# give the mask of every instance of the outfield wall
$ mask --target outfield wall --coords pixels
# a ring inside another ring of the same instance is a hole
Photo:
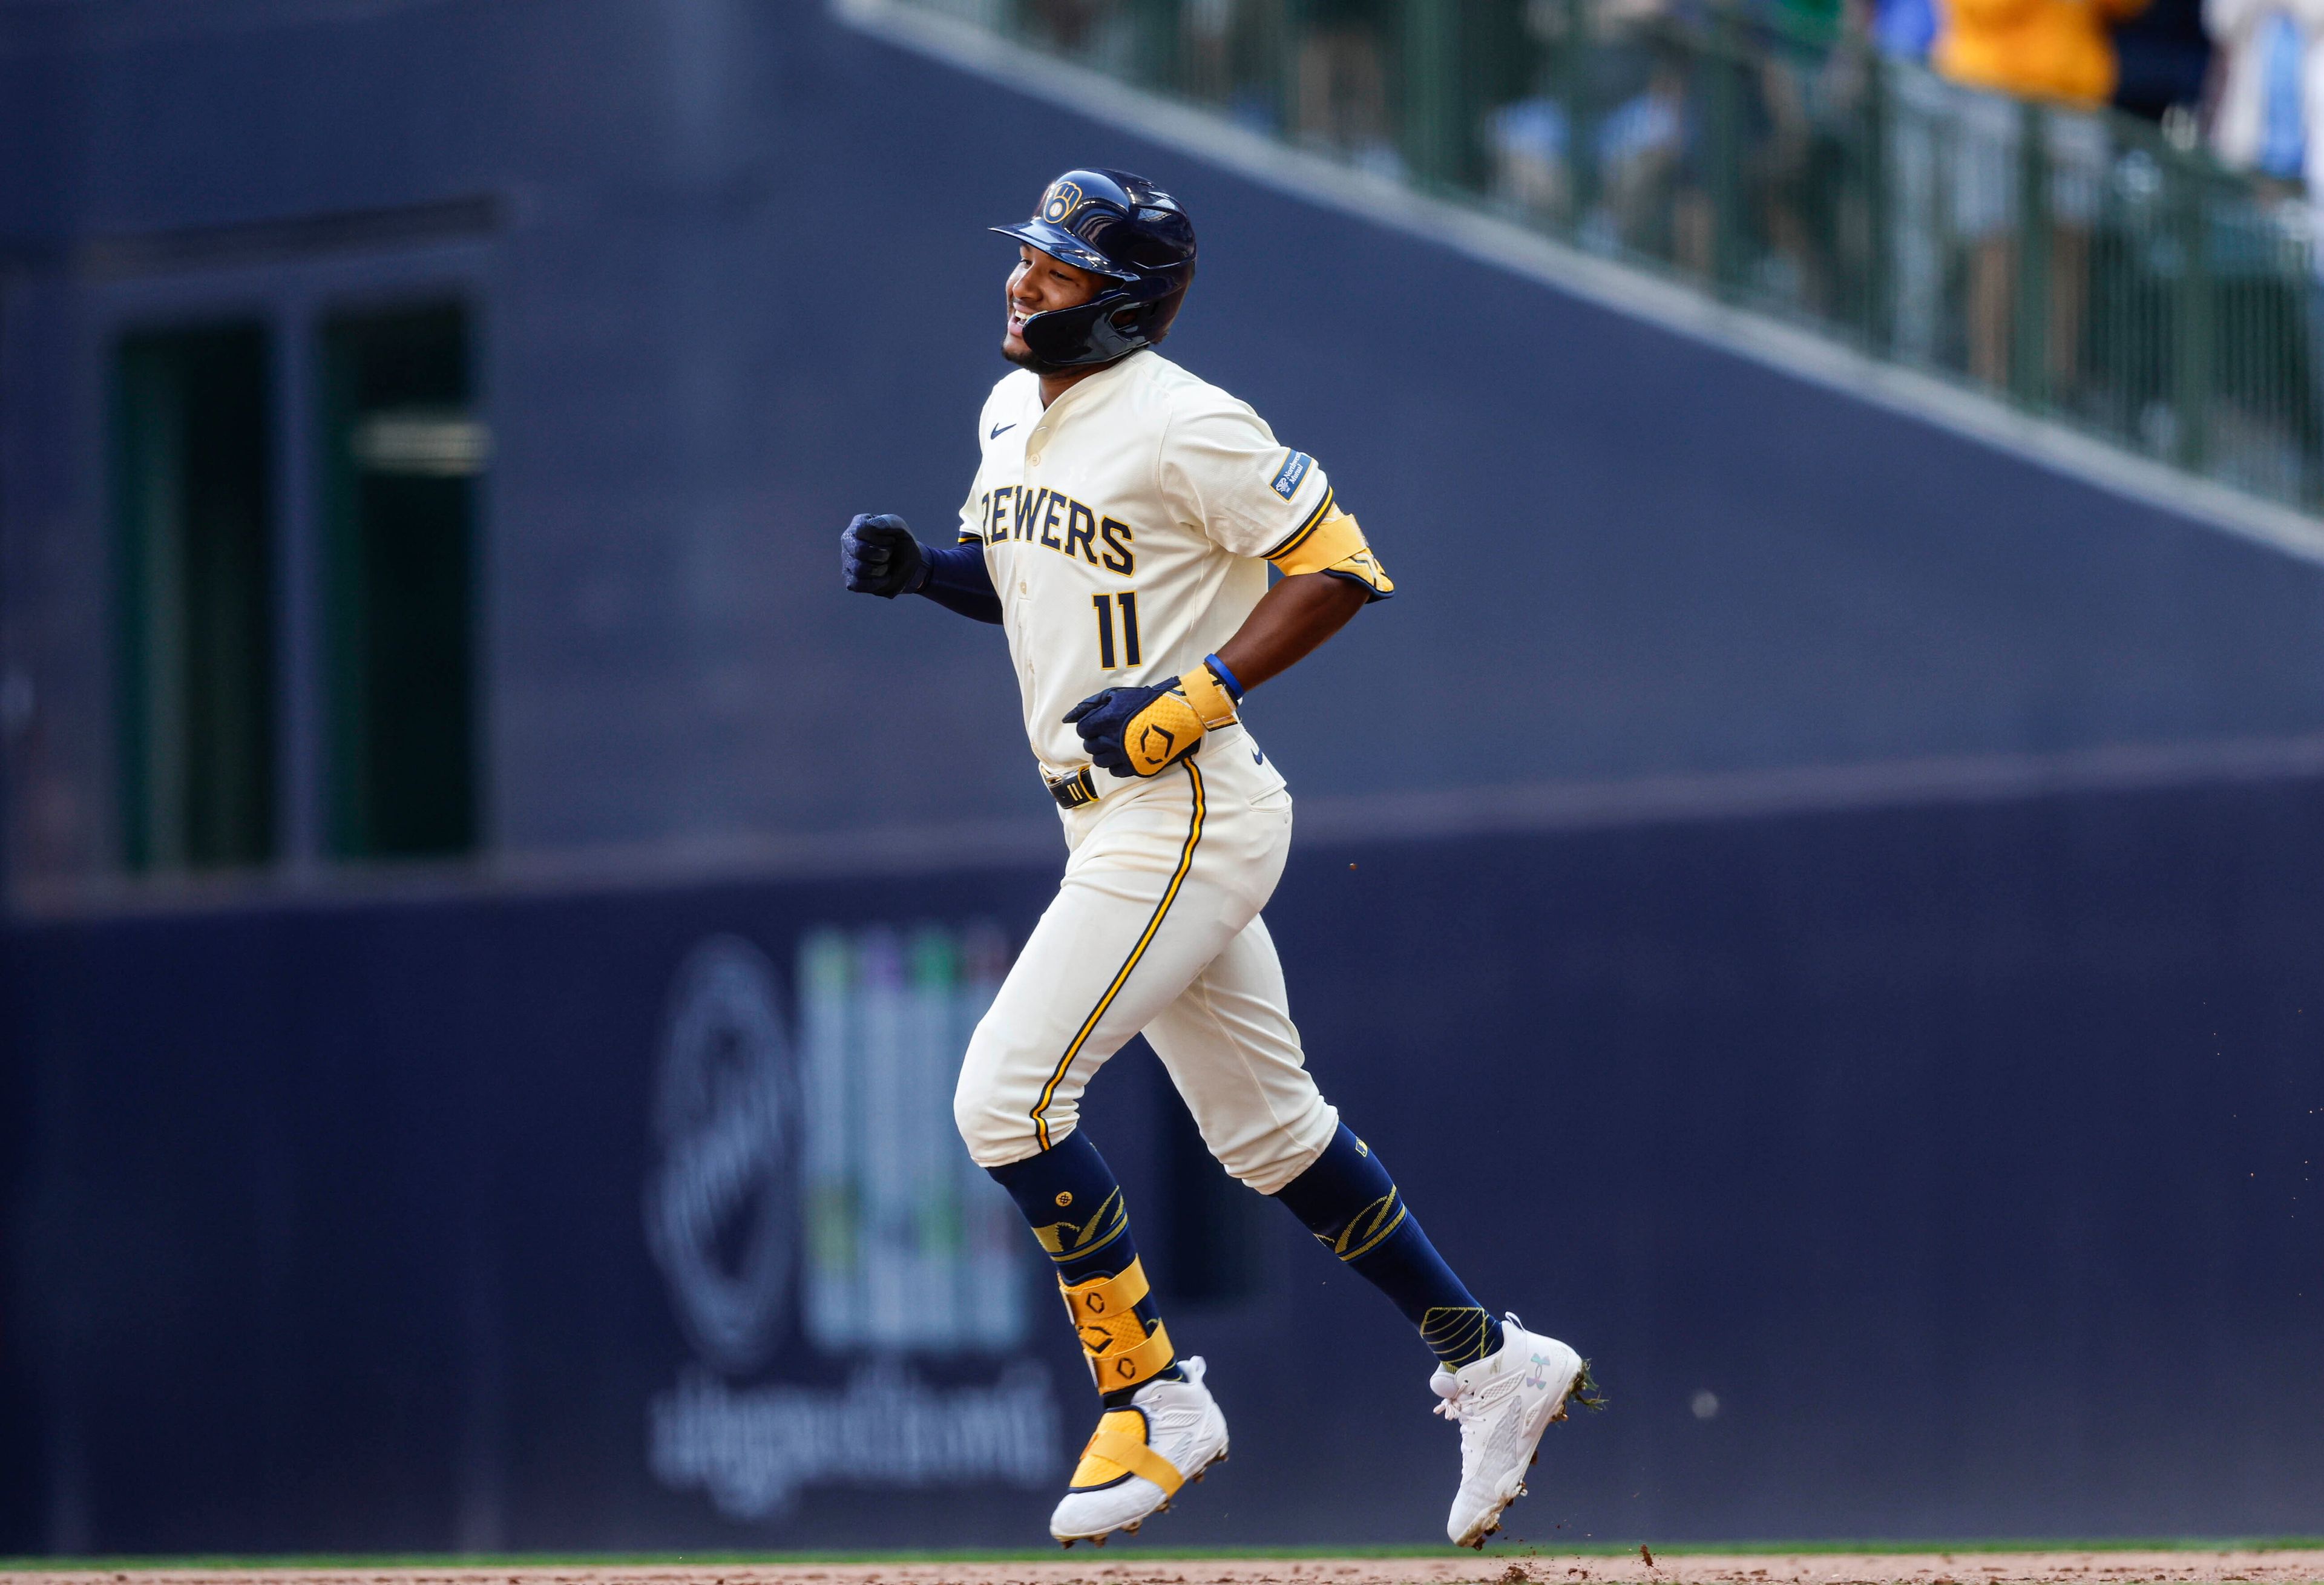
[[[1348,797],[2293,737],[2324,732],[2324,569],[1361,218],[851,31],[808,0],[457,0],[353,7],[323,0],[212,0],[190,13],[33,2],[0,6],[0,126],[42,158],[0,163],[0,585],[23,719],[7,743],[13,879],[73,889],[116,864],[105,433],[106,357],[127,329],[249,316],[269,326],[278,365],[284,566],[314,553],[303,410],[318,317],[348,306],[454,296],[475,311],[479,414],[493,433],[478,568],[485,847],[502,855],[732,853],[755,842],[982,819],[1041,820],[998,636],[930,608],[842,597],[834,540],[853,511],[894,510],[941,541],[974,469],[974,413],[993,379],[1006,243],[984,228],[1022,215],[1058,170],[1097,161],[1148,171],[1183,198],[1201,227],[1204,259],[1169,353],[1254,403],[1285,440],[1321,458],[1400,589],[1265,697],[1259,728],[1303,794]],[[316,651],[318,595],[286,572],[280,589],[283,663]],[[279,735],[289,760],[311,753],[324,705],[285,672]],[[284,797],[319,797],[319,770],[288,768]],[[863,709],[878,692],[945,707]]]
[[[2324,1219],[2314,1165],[2324,1156],[2322,782],[1429,842],[1301,844],[1270,915],[1316,1072],[1484,1298],[1571,1338],[1597,1360],[1612,1407],[1555,1435],[1511,1528],[1517,1540],[2313,1533],[2324,1525]],[[1027,867],[576,898],[306,908],[36,926],[11,940],[5,1392],[5,1551],[1031,1544],[1092,1406],[1027,1241],[999,1247],[1023,1287],[995,1286],[990,1221],[940,1133],[946,1053],[995,964],[986,925],[1020,942],[1055,871]],[[1276,1212],[1189,1160],[1152,1060],[1134,1046],[1102,1075],[1084,1116],[1122,1171],[1176,1337],[1212,1359],[1237,1456],[1155,1534],[1169,1542],[1427,1543],[1450,1497],[1455,1443],[1428,1410],[1427,1359],[1395,1313]]]

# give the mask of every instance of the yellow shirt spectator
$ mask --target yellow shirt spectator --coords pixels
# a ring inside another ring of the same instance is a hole
[[[1941,30],[1931,60],[1937,72],[1953,81],[2015,95],[2097,106],[2111,98],[2118,68],[2107,26],[2142,11],[2147,0],[1940,0]]]

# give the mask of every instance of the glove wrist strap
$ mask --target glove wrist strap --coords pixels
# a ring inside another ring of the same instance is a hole
[[[1215,729],[1237,720],[1235,702],[1206,665],[1193,669],[1177,679],[1180,690],[1205,729]]]

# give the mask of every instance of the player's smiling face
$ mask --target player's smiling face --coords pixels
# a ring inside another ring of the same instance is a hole
[[[1034,357],[1022,337],[1023,324],[1035,314],[1075,307],[1092,300],[1101,290],[1106,279],[1020,243],[1020,259],[1008,279],[1005,290],[1007,318],[1002,351],[1010,362],[1024,364]]]

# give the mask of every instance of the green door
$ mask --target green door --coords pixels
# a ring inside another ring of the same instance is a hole
[[[323,420],[328,678],[329,837],[333,852],[347,858],[462,854],[475,847],[479,825],[475,695],[475,530],[477,483],[487,460],[487,434],[472,411],[471,336],[467,309],[452,303],[332,318],[323,328]]]
[[[268,428],[268,340],[262,326],[245,323],[129,334],[116,346],[112,376],[112,462],[118,624],[119,806],[124,861],[134,871],[263,863],[275,854],[272,524]]]

